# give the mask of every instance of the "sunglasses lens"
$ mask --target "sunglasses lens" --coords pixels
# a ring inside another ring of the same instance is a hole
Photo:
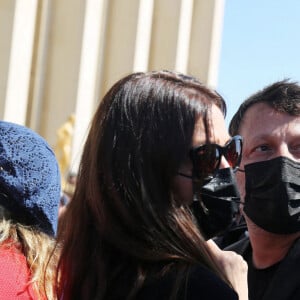
[[[234,136],[228,144],[224,148],[216,144],[206,144],[197,148],[193,149],[191,153],[191,157],[193,162],[193,168],[195,176],[199,178],[203,178],[208,177],[214,174],[219,167],[222,155],[224,155],[231,168],[236,169],[239,165],[241,160],[242,146],[242,138],[239,136]]]
[[[226,147],[225,157],[231,167],[234,169],[238,167],[240,163],[241,158],[242,146],[242,142],[241,138],[238,137],[234,137],[231,141]]]
[[[213,174],[218,167],[220,162],[220,152],[217,146],[212,144],[211,145],[207,144],[199,148],[194,157],[194,166],[196,170],[197,176],[202,177],[208,176]]]

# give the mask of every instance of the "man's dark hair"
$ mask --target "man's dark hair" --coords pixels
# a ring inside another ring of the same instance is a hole
[[[237,111],[231,120],[229,127],[229,133],[233,136],[239,133],[241,124],[243,120],[245,114],[248,109],[255,104],[260,103],[265,103],[271,107],[276,111],[286,113],[290,115],[300,115],[300,85],[295,82],[291,82],[287,79],[279,81],[272,84],[257,92],[251,96],[242,103]]]

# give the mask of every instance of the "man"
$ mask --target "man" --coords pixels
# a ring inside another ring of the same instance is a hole
[[[231,121],[229,130],[231,135],[241,134],[244,140],[243,155],[240,170],[236,174],[241,196],[241,208],[247,224],[249,236],[226,248],[228,250],[234,250],[242,255],[248,263],[249,300],[300,300],[300,294],[300,158],[300,85],[284,80],[273,84],[256,93],[242,103]]]

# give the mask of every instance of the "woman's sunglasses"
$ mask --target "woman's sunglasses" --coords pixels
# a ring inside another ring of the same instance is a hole
[[[242,136],[236,135],[229,140],[227,144],[223,147],[217,144],[207,144],[196,147],[191,149],[189,154],[193,164],[193,177],[197,178],[202,179],[213,176],[215,172],[220,166],[222,156],[224,156],[232,169],[236,171],[241,161],[242,147]],[[178,174],[190,178],[192,177],[181,173],[180,173]]]

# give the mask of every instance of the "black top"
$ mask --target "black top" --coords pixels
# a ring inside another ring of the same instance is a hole
[[[238,300],[238,296],[236,292],[227,285],[224,281],[220,279],[210,271],[199,265],[191,268],[188,276],[183,285],[179,287],[178,296],[177,300],[212,300],[216,299],[229,300]],[[169,300],[175,283],[175,273],[170,272],[160,279],[153,279],[148,281],[139,293],[136,299],[141,300]]]
[[[230,227],[225,230],[222,234],[217,236],[213,238],[214,242],[222,249],[223,249],[232,244],[248,236],[247,227],[247,226],[243,217],[237,222],[232,223]]]
[[[252,248],[250,244],[249,238],[245,238],[224,249],[227,250],[235,251],[244,257],[248,264],[248,288],[249,300],[299,300],[300,298],[300,239],[296,240],[283,260],[268,268],[259,270],[253,267],[252,262]]]
[[[249,299],[262,300],[264,296],[265,292],[268,288],[272,281],[273,277],[276,272],[277,268],[279,267],[280,263],[277,263],[267,268],[261,269],[259,269],[255,268],[252,262],[252,258],[249,258],[249,260],[247,260],[248,264],[248,289]]]

